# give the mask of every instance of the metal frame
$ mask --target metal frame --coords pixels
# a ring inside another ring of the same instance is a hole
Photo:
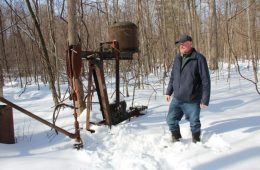
[[[134,116],[144,115],[140,112],[148,108],[146,107],[148,106],[133,107],[126,111],[126,105],[125,101],[120,101],[120,60],[132,60],[134,51],[124,52],[120,52],[119,47],[119,41],[113,41],[109,42],[100,43],[100,51],[96,52],[90,51],[82,51],[81,54],[82,59],[88,60],[89,71],[88,74],[87,107],[86,129],[91,132],[94,132],[94,130],[90,129],[90,117],[92,98],[93,91],[92,86],[93,82],[91,77],[93,76],[96,89],[97,92],[103,119],[102,121],[94,124],[99,124],[104,123],[109,126],[117,124]],[[116,98],[115,103],[109,104],[107,92],[104,75],[103,64],[103,60],[115,60],[115,69],[116,89],[115,94],[116,92]]]

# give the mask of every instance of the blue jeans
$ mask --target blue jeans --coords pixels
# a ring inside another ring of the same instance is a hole
[[[190,126],[192,134],[194,134],[200,132],[201,128],[200,117],[200,103],[183,102],[178,100],[175,98],[173,98],[170,104],[168,113],[167,118],[167,123],[171,132],[176,134],[180,133],[179,122],[182,118],[184,114],[185,116],[185,118],[190,122]]]

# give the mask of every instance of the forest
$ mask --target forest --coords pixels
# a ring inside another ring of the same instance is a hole
[[[137,24],[139,50],[135,60],[121,61],[120,66],[120,76],[125,88],[129,85],[130,80],[136,79],[137,88],[142,88],[145,80],[151,73],[159,77],[163,83],[168,75],[173,59],[179,48],[174,43],[181,34],[188,34],[192,36],[194,47],[203,54],[207,59],[210,70],[217,73],[222,67],[223,63],[234,64],[240,60],[247,61],[253,71],[251,77],[244,76],[237,65],[240,76],[253,83],[259,94],[259,74],[260,38],[260,0],[254,0],[67,0],[2,0],[0,6],[0,96],[4,95],[3,89],[4,83],[19,80],[19,86],[25,90],[28,84],[36,83],[40,87],[39,82],[48,83],[50,88],[55,105],[61,102],[63,98],[60,89],[60,85],[68,82],[65,59],[68,48],[70,31],[75,32],[74,43],[81,44],[82,50],[98,50],[100,42],[108,41],[108,28],[115,23],[129,21]],[[83,94],[85,87],[81,82],[87,79],[88,66],[85,60],[79,82]],[[104,63],[105,75],[113,76],[114,62],[108,61]],[[67,17],[71,4],[75,6],[74,18]],[[74,25],[72,30],[67,28],[71,20]],[[218,79],[217,75],[214,79]]]

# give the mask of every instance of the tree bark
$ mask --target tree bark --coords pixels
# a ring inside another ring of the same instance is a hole
[[[217,28],[217,24],[216,7],[215,0],[211,0],[209,1],[210,17],[210,40],[209,38],[210,44],[210,65],[210,69],[215,70],[219,69],[218,68],[218,47]]]
[[[77,45],[79,44],[77,40],[77,24],[76,5],[76,1],[74,0],[68,0],[68,6],[67,4],[68,10],[68,35],[69,45]],[[83,102],[84,96],[83,85],[81,80],[78,78],[73,77],[71,81],[71,82],[75,82],[73,84],[73,88],[78,90],[76,92],[77,98],[76,105],[77,109],[78,107],[77,114],[81,114],[81,113],[86,107],[86,105],[84,101]]]
[[[0,62],[0,97],[3,97],[3,88],[4,84],[3,71],[2,65]]]
[[[256,83],[258,83],[257,68],[257,63],[258,59],[256,49],[257,51],[256,40],[255,41],[256,33],[255,25],[256,21],[256,12],[255,5],[250,5],[251,4],[255,4],[255,0],[248,0],[248,4],[251,7],[247,9],[248,29],[248,57],[251,58],[252,62],[254,77]]]
[[[51,52],[52,52],[51,55],[54,59],[52,60],[54,61],[53,64],[54,65],[53,70],[55,76],[57,91],[58,96],[59,100],[61,98],[60,81],[60,76],[59,72],[60,72],[59,64],[58,59],[59,61],[58,55],[56,39],[56,30],[55,21],[54,16],[55,18],[54,9],[54,1],[52,0],[47,0],[48,7],[47,9],[48,13],[49,25],[49,29]]]
[[[0,65],[0,97],[3,97],[3,88],[4,84],[3,73],[3,61],[5,53],[4,37],[3,37],[4,35],[2,31],[0,34],[0,52],[1,50],[0,57],[0,62],[1,60]],[[0,30],[3,30],[2,15],[1,8],[0,11]]]
[[[32,18],[36,27],[37,32],[38,32],[42,48],[42,51],[44,59],[45,64],[46,64],[48,76],[48,81],[50,85],[50,87],[52,94],[53,100],[55,105],[58,105],[58,97],[55,86],[55,79],[53,71],[51,65],[47,49],[46,44],[44,40],[40,26],[34,13],[29,0],[26,0],[27,6],[31,15]]]

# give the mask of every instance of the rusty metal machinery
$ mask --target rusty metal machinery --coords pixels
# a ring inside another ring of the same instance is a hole
[[[147,109],[147,106],[132,107],[127,110],[127,106],[125,101],[120,101],[120,60],[133,60],[133,54],[138,51],[137,30],[136,25],[130,22],[124,22],[122,23],[117,23],[111,26],[108,31],[109,35],[111,41],[107,42],[100,43],[99,51],[82,51],[81,54],[82,59],[88,60],[89,68],[88,81],[87,112],[86,125],[86,129],[92,132],[94,131],[90,129],[90,114],[92,99],[92,95],[93,91],[92,87],[92,77],[94,78],[94,82],[99,101],[104,123],[110,126],[115,125],[134,116],[142,115],[143,110]],[[115,60],[115,69],[116,89],[115,93],[116,95],[116,99],[114,103],[109,103],[107,95],[107,91],[105,82],[103,66],[103,60]]]
[[[77,92],[77,87],[75,82],[80,76],[82,65],[82,60],[88,60],[88,84],[86,100],[87,100],[86,129],[92,132],[95,131],[90,129],[90,116],[92,101],[92,96],[94,92],[93,85],[94,83],[97,94],[103,119],[100,123],[103,123],[110,126],[115,125],[134,116],[142,115],[142,111],[148,108],[145,106],[131,107],[128,109],[125,101],[120,101],[120,75],[119,71],[120,65],[120,60],[133,60],[133,54],[138,51],[137,28],[134,23],[126,22],[122,23],[116,23],[109,28],[109,33],[110,41],[101,43],[99,51],[81,51],[81,46],[79,45],[70,46],[67,51],[66,61],[69,84],[70,98],[73,102],[73,107],[62,103],[55,107],[53,117],[53,122],[51,123],[26,110],[4,98],[0,96],[0,101],[8,105],[9,110],[12,108],[16,109],[30,117],[54,129],[58,132],[60,132],[69,137],[76,140],[75,148],[79,149],[84,146],[80,137],[80,132],[79,123],[77,119],[76,106],[76,102],[78,101]],[[109,103],[104,74],[103,64],[104,60],[115,60],[116,98],[115,103]],[[58,117],[55,113],[55,111],[64,106],[68,106],[74,109],[74,120],[75,133],[71,133],[55,125],[55,121]],[[1,111],[0,116],[8,114],[6,110],[0,107]],[[8,137],[8,143],[14,143],[14,136]],[[12,132],[9,134],[13,135],[13,126],[9,128]],[[0,120],[4,120],[3,116]],[[11,121],[13,117],[9,117]]]
[[[143,110],[147,109],[147,106],[132,107],[127,110],[127,106],[125,101],[120,100],[120,74],[119,70],[120,64],[120,60],[131,60],[134,53],[134,51],[125,51],[121,53],[119,49],[119,42],[115,41],[110,42],[100,43],[100,51],[96,52],[90,51],[85,51],[81,52],[81,58],[88,60],[89,71],[88,74],[87,109],[86,129],[92,132],[94,131],[90,129],[90,113],[92,100],[93,88],[92,84],[94,83],[100,105],[101,110],[104,121],[101,121],[110,126],[115,125],[134,116],[142,115]],[[104,75],[103,64],[104,60],[115,60],[115,66],[116,92],[115,90],[116,97],[115,102],[109,104],[107,92]],[[92,76],[94,80],[93,83]]]
[[[128,22],[119,22],[112,25],[108,28],[109,41],[117,40],[120,44],[119,48],[120,52],[128,51],[133,52],[137,52],[138,50],[138,38],[137,27],[134,23]]]
[[[13,108],[19,111],[36,120],[37,120],[42,123],[50,127],[55,129],[59,132],[60,132],[69,137],[73,139],[74,139],[78,136],[77,135],[69,132],[49,122],[38,116],[23,108],[17,105],[2,97],[0,97],[0,101]]]

